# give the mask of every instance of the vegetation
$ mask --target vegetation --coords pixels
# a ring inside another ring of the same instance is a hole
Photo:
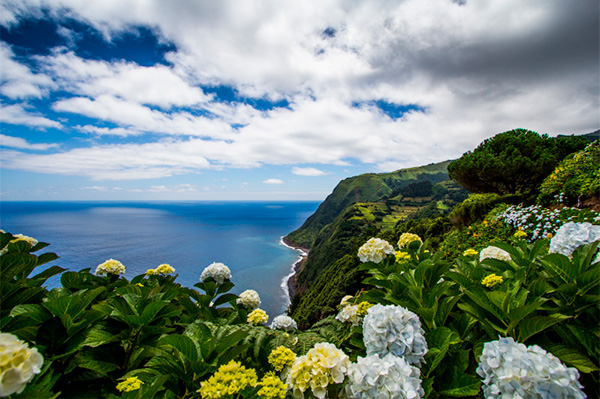
[[[334,398],[374,388],[362,380],[366,372],[381,392],[400,381],[413,398],[481,397],[506,386],[486,384],[499,381],[488,360],[502,361],[493,348],[520,347],[527,358],[514,358],[502,377],[517,383],[529,397],[560,379],[563,397],[582,398],[580,381],[587,397],[600,397],[600,277],[600,214],[592,209],[577,209],[554,202],[552,210],[541,205],[563,192],[568,201],[577,198],[582,205],[599,186],[597,142],[559,164],[544,183],[539,205],[513,205],[536,190],[522,188],[511,194],[497,193],[474,194],[468,197],[438,171],[441,164],[389,174],[369,175],[347,180],[325,207],[293,236],[313,246],[303,270],[308,290],[292,300],[291,317],[279,316],[267,327],[258,294],[250,290],[238,296],[229,292],[234,285],[228,267],[217,263],[206,268],[194,288],[181,287],[170,265],[161,265],[129,280],[121,276],[126,267],[112,259],[92,270],[70,271],[46,264],[59,257],[41,251],[49,245],[26,236],[0,233],[0,344],[3,348],[2,375],[15,378],[0,378],[0,396],[16,398],[292,398],[292,394],[310,398]],[[538,142],[529,132],[515,131],[501,138]],[[47,290],[46,279],[59,275],[62,286]],[[538,364],[551,363],[555,374],[547,376]],[[577,141],[567,137],[563,149]]]
[[[560,161],[569,154],[584,148],[587,143],[585,138],[577,136],[553,138],[523,129],[515,129],[495,136],[482,142],[475,150],[467,152],[460,158],[449,165],[448,169],[450,177],[471,192],[476,193],[518,194],[528,198],[535,197],[543,180],[552,172]]]

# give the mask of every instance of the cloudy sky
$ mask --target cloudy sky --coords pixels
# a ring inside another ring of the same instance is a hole
[[[0,5],[0,107],[1,200],[322,200],[341,179],[362,173],[388,171],[455,158],[497,133],[520,127],[551,135],[597,131],[600,125],[599,62],[599,4],[597,0],[321,0],[317,1],[111,0],[1,0]]]

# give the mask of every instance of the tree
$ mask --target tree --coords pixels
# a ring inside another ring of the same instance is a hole
[[[466,189],[474,193],[518,194],[526,198],[531,198],[537,194],[541,183],[554,169],[559,162],[570,153],[583,149],[587,143],[586,138],[579,136],[565,136],[553,138],[523,129],[514,129],[497,135],[483,141],[474,151],[469,151],[448,166],[449,176],[455,181]]]

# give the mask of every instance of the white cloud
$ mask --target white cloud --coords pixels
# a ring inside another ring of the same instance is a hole
[[[36,112],[29,112],[24,104],[18,104],[4,105],[0,104],[0,122],[16,125],[20,125],[29,126],[42,129],[49,128],[61,128],[61,124],[58,122],[45,117]]]
[[[130,62],[81,59],[68,49],[55,49],[50,55],[34,58],[39,66],[37,73],[16,61],[11,49],[3,45],[1,59],[12,67],[0,91],[10,99],[43,97],[53,90],[63,91],[51,110],[91,118],[99,123],[77,124],[75,130],[117,140],[135,135],[142,142],[151,133],[167,136],[149,143],[101,145],[41,155],[25,154],[16,151],[7,153],[4,167],[50,173],[82,175],[96,179],[137,179],[169,176],[219,168],[249,168],[265,165],[293,165],[292,174],[316,177],[326,172],[305,165],[341,165],[363,162],[385,171],[454,158],[496,133],[521,127],[545,133],[585,133],[597,129],[600,115],[597,1],[585,0],[576,3],[552,0],[488,2],[413,0],[391,3],[381,0],[348,2],[332,0],[284,3],[273,0],[250,4],[243,1],[219,2],[177,1],[167,7],[159,0],[140,3],[130,0],[79,3],[68,0],[5,0],[0,7],[0,23],[7,25],[45,8],[50,15],[65,15],[96,27],[109,39],[140,25],[151,28],[162,40],[172,43],[176,50],[166,55],[170,65],[140,66]],[[200,85],[228,85],[243,95],[289,100],[290,107],[261,111],[246,104],[219,101],[201,90]],[[60,128],[60,124],[20,103],[0,109],[0,120],[17,125]],[[417,104],[426,112],[410,112],[394,120],[372,104],[376,99],[398,104]]]
[[[35,74],[26,66],[16,61],[15,56],[11,48],[3,42],[0,42],[0,72],[0,94],[12,99],[40,98],[48,93],[48,89],[56,86],[50,77],[42,74]]]
[[[292,173],[296,175],[305,176],[322,176],[326,174],[328,174],[327,173],[321,170],[311,167],[307,167],[303,168],[299,167],[293,167],[292,169]]]
[[[271,179],[264,180],[263,183],[266,184],[282,184],[284,183],[283,180],[274,178],[269,178]]]
[[[5,147],[21,149],[30,150],[46,150],[59,147],[58,144],[52,143],[39,143],[33,144],[28,142],[22,138],[9,136],[0,133],[0,146]]]

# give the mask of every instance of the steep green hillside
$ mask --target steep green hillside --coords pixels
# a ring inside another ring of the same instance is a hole
[[[312,248],[319,233],[325,226],[333,222],[336,217],[348,206],[358,202],[375,202],[397,195],[400,189],[412,183],[423,181],[429,181],[433,184],[443,181],[448,180],[447,166],[451,161],[444,162],[417,167],[399,170],[395,172],[378,174],[370,173],[348,178],[340,182],[333,191],[318,208],[314,214],[308,218],[304,224],[297,230],[291,233],[286,237],[289,243],[298,246]]]

